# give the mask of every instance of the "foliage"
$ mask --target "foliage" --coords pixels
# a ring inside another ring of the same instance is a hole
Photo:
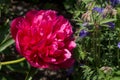
[[[113,9],[117,9],[117,11],[118,13],[114,15],[111,15],[111,13],[106,15],[104,11],[106,8],[106,6],[112,2],[109,2],[101,0],[94,0],[96,1],[90,0],[78,0],[74,3],[74,7],[70,7],[69,9],[66,7],[70,13],[73,14],[73,18],[72,19],[76,24],[77,28],[75,36],[77,36],[76,42],[77,44],[77,46],[75,50],[75,58],[78,60],[76,61],[80,64],[76,67],[81,69],[79,71],[79,72],[82,72],[83,75],[79,78],[81,78],[81,80],[119,80],[119,76],[116,76],[116,68],[118,72],[120,69],[120,52],[118,47],[118,43],[120,39],[120,35],[119,37],[120,32],[119,13],[119,4],[114,7],[111,8]],[[111,68],[111,72],[105,72],[105,70],[104,69],[102,73],[100,69],[104,67]],[[95,11],[94,9],[95,7],[104,8],[103,13],[99,13],[101,12],[98,10]],[[111,28],[110,25],[107,24],[110,22],[115,23],[115,26]],[[78,71],[76,72],[73,72],[77,75],[81,75]],[[85,30],[89,33],[82,32],[82,30]],[[89,11],[90,15],[89,14],[85,14]],[[78,66],[81,64],[82,64],[82,66]],[[85,36],[84,37],[81,35],[85,35]],[[67,3],[68,2],[64,3],[67,4]],[[88,34],[86,35],[84,34]],[[88,17],[85,17],[86,16]],[[86,20],[87,19],[89,20]]]

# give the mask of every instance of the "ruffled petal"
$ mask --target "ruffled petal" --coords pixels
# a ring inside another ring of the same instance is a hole
[[[18,26],[22,23],[20,22],[25,18],[21,17],[17,17],[19,18],[16,18],[12,21],[10,25],[11,27],[11,33],[13,38],[16,39],[16,35],[18,31],[18,29],[22,26]]]

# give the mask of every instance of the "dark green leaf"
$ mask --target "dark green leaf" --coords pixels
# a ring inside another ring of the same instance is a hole
[[[0,45],[0,52],[1,52],[14,43],[14,40],[12,38],[8,39],[8,40],[1,44]]]

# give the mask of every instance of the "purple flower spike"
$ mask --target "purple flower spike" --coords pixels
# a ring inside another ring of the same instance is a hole
[[[97,11],[98,13],[102,14],[104,8],[95,7],[94,6],[93,11]]]
[[[87,36],[88,34],[89,33],[85,30],[81,30],[79,34],[80,37],[83,38]]]
[[[111,22],[109,22],[107,23],[110,28],[113,29],[115,27],[115,23]]]
[[[117,6],[115,5],[120,4],[120,0],[109,0],[111,1],[111,5],[113,6]]]
[[[120,41],[117,46],[118,46],[119,49],[120,47]]]
[[[100,15],[101,13],[102,15],[104,8],[95,7],[94,6],[93,11],[97,11]],[[109,26],[109,28],[113,29],[115,27],[115,23],[111,22],[107,22],[109,23],[105,23]],[[110,1],[114,1],[116,0],[112,0]],[[120,4],[120,0],[119,0],[119,2]]]

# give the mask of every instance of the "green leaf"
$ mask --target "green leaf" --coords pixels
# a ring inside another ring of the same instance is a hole
[[[0,44],[0,52],[1,52],[14,43],[14,41],[11,37],[10,39],[6,40],[4,43]]]
[[[118,6],[117,10],[117,14],[120,15],[120,8]]]
[[[28,73],[25,79],[26,80],[32,80],[33,76],[38,72],[38,69],[32,67]]]
[[[82,47],[81,45],[78,45],[79,49],[78,48],[79,55],[79,59],[80,57],[83,61],[85,58],[86,54],[87,53],[83,52]]]
[[[120,77],[115,77],[113,78],[111,79],[113,80],[120,80]]]
[[[4,77],[3,76],[1,80],[8,80]]]
[[[101,21],[100,24],[100,25],[110,22],[116,21],[116,19],[105,19]]]
[[[86,4],[92,1],[93,0],[81,0]]]
[[[115,72],[115,74],[120,76],[120,70],[119,70]]]
[[[0,64],[0,71],[2,67]]]

